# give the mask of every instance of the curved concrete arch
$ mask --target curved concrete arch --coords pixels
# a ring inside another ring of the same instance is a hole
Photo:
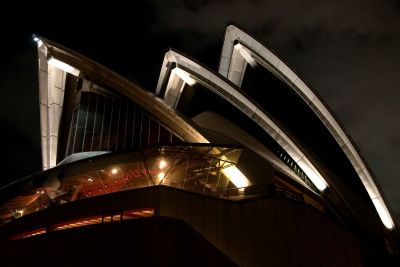
[[[61,117],[62,105],[64,97],[65,81],[66,72],[76,76],[83,73],[95,81],[110,87],[117,92],[125,96],[144,108],[152,115],[158,119],[186,141],[190,143],[210,143],[191,123],[180,116],[171,108],[153,94],[132,83],[116,73],[86,57],[74,51],[41,37],[38,42],[39,82],[40,112],[42,153],[42,165],[44,170],[54,167],[56,163],[59,128]]]
[[[380,217],[382,222],[387,229],[393,229],[395,225],[391,215],[377,185],[374,180],[373,175],[370,171],[346,132],[332,113],[317,94],[286,64],[280,58],[254,38],[233,25],[229,25],[226,30],[224,42],[220,60],[219,73],[227,78],[240,87],[247,64],[253,65],[260,64],[286,83],[292,89],[305,101],[319,118],[329,131],[343,151],[353,167],[363,184],[375,207]]]
[[[235,106],[247,116],[254,121],[269,135],[285,150],[307,175],[320,192],[324,191],[328,185],[317,169],[300,149],[278,125],[261,110],[258,106],[237,90],[228,82],[223,78],[183,55],[175,51],[170,50],[165,55],[156,91],[158,95],[163,94],[164,100],[167,104],[174,108],[176,107],[183,89],[184,83],[192,84],[196,82],[201,83],[218,95]],[[166,92],[161,93],[164,87]]]

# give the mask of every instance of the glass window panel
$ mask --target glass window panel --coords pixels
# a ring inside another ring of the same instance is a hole
[[[159,142],[161,144],[166,144],[170,143],[171,135],[171,133],[163,127],[161,125],[160,129],[160,133]]]
[[[86,122],[88,102],[89,102],[89,95],[86,93],[82,93],[81,96],[81,101],[78,114],[77,121],[77,125],[74,145],[73,152],[74,153],[81,152],[82,150],[82,144],[84,136],[84,130]]]
[[[149,140],[149,144],[157,144],[158,142],[159,128],[159,124],[157,122],[152,119],[150,119],[150,127]]]
[[[101,134],[103,125],[104,115],[105,101],[105,97],[98,95],[97,100],[98,98],[97,105],[96,118],[94,122],[93,136],[91,148],[94,151],[99,150],[101,143]]]
[[[142,126],[141,137],[141,145],[147,145],[149,140],[149,125],[150,127],[149,120],[150,119],[149,116],[147,114],[143,114]]]
[[[124,145],[124,149],[128,149],[132,148],[133,139],[133,135],[134,117],[134,106],[130,103],[129,102],[127,111],[126,130],[125,141]]]
[[[109,150],[111,151],[115,151],[117,144],[118,134],[119,118],[120,114],[120,110],[121,104],[119,99],[117,99],[112,102],[113,107],[112,120],[110,128],[111,129],[110,131]]]
[[[135,116],[134,134],[133,143],[135,148],[136,147],[140,145],[140,138],[142,126],[142,117],[143,113],[138,109],[136,109]]]
[[[69,135],[68,146],[66,152],[66,156],[72,154],[74,145],[74,141],[76,132],[76,127],[78,111],[80,109],[76,108],[73,112],[71,123]]]
[[[182,143],[182,140],[175,135],[171,133],[172,137],[172,142],[173,144],[177,144]]]
[[[110,127],[112,120],[113,107],[112,103],[112,99],[108,98],[106,98],[105,101],[105,105],[103,125],[101,136],[101,148],[98,150],[108,151],[108,146],[110,135]]]
[[[127,108],[127,101],[122,101],[121,99],[120,103],[120,107],[119,118],[118,116],[119,121],[117,130],[117,134],[118,138],[117,137],[116,151],[121,150],[123,150],[124,146],[126,130]]]
[[[96,114],[98,104],[97,95],[95,94],[90,93],[89,97],[88,112],[85,125],[84,142],[83,147],[83,151],[91,151],[93,134],[94,124],[96,118],[97,112]]]

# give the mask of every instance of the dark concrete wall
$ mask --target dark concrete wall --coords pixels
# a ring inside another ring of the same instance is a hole
[[[102,224],[54,232],[12,242],[0,243],[1,259],[1,266],[114,266],[236,266],[233,262],[187,225],[183,222],[168,218],[158,217],[141,219]]]
[[[0,227],[0,251],[10,260],[17,255],[27,255],[35,260],[36,253],[48,255],[47,247],[51,253],[61,253],[59,257],[68,257],[71,250],[71,257],[82,256],[80,250],[69,247],[74,245],[83,250],[88,246],[118,246],[117,250],[110,250],[118,254],[120,244],[139,244],[145,236],[163,244],[154,249],[152,244],[147,243],[155,258],[163,256],[163,248],[169,251],[174,244],[171,240],[179,239],[180,232],[174,228],[160,228],[133,224],[128,227],[123,220],[120,224],[104,224],[55,232],[12,242],[5,241],[7,237],[45,225],[51,230],[51,225],[76,218],[98,215],[116,214],[120,211],[143,207],[154,207],[155,215],[177,219],[185,222],[214,246],[240,266],[362,266],[370,264],[365,260],[368,255],[364,254],[364,247],[354,235],[340,226],[329,217],[308,205],[292,200],[271,196],[255,199],[232,201],[201,195],[163,186],[159,186],[104,195],[82,200],[47,209],[37,213],[27,215]],[[97,256],[115,259],[112,253]],[[204,254],[208,261],[213,261],[213,254]],[[161,231],[163,235],[157,236],[154,231]],[[181,248],[176,248],[173,253],[180,253]],[[97,251],[92,253],[103,253],[102,248]],[[192,235],[185,242],[196,237]],[[68,253],[57,251],[67,249]],[[69,241],[63,245],[64,239]]]
[[[224,253],[230,257],[241,266],[364,266],[361,244],[352,234],[343,229],[329,218],[313,208],[304,204],[288,200],[273,197],[244,202],[240,204],[211,198],[206,198],[196,195],[173,190],[164,190],[160,187],[159,201],[160,205],[159,209],[160,215],[181,219],[186,222]]]

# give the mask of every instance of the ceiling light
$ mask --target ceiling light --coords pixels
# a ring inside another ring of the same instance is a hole
[[[173,69],[172,72],[173,73],[175,74],[180,78],[186,83],[191,86],[192,86],[197,82],[192,78],[191,78],[190,74],[183,70],[177,67]]]
[[[54,58],[52,55],[48,60],[48,64],[52,65],[53,66],[65,71],[75,76],[79,76],[80,72],[79,70],[75,68],[70,65],[59,60]]]
[[[235,45],[234,48],[237,49],[242,56],[246,61],[246,62],[250,64],[253,68],[257,66],[257,64],[255,60],[253,58],[249,52],[247,48],[246,48],[242,45],[239,43]]]

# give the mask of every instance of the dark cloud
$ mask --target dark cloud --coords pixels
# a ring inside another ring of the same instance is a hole
[[[155,2],[162,24],[167,31],[196,31],[208,37],[203,40],[196,41],[211,42],[220,39],[219,35],[226,23],[233,22],[251,30],[257,37],[268,41],[268,43],[284,45],[296,38],[302,39],[309,42],[318,36],[330,39],[337,39],[374,38],[399,28],[398,23],[394,23],[398,18],[398,13],[395,7],[395,3],[375,1],[317,1],[309,0],[279,1],[250,1],[246,0],[226,1],[181,1]]]

